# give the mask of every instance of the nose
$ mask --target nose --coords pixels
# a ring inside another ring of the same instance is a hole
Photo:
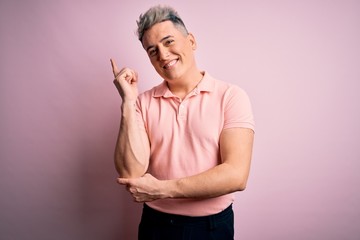
[[[169,53],[168,49],[164,48],[159,48],[159,60],[165,60],[169,57]]]

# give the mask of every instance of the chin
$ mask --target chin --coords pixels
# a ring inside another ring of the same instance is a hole
[[[168,81],[172,81],[177,79],[179,77],[175,76],[175,74],[166,74],[162,72],[160,73],[158,72],[159,75],[164,79]]]

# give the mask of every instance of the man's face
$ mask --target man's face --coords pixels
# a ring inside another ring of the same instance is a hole
[[[143,37],[143,46],[147,53],[151,62],[158,74],[168,81],[173,81],[178,80],[185,76],[191,70],[195,68],[194,51],[196,47],[196,43],[194,37],[190,34],[187,35],[174,26],[174,24],[170,21],[164,21],[156,24],[146,31]]]

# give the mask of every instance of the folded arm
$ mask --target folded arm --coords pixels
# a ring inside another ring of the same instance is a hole
[[[135,201],[142,202],[150,201],[162,198],[209,198],[224,195],[232,192],[245,190],[249,174],[253,143],[254,134],[253,130],[244,128],[232,128],[223,130],[220,139],[220,152],[222,163],[209,170],[196,175],[174,180],[159,180],[147,173],[143,177],[134,179],[126,179],[122,178],[118,179],[119,184],[127,185],[128,189],[133,196]]]

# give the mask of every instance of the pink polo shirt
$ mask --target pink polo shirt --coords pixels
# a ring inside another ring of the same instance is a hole
[[[182,100],[174,95],[168,88],[165,81],[159,85],[139,95],[137,105],[138,119],[141,129],[147,132],[151,146],[150,161],[148,172],[160,180],[183,178],[203,172],[221,163],[219,148],[219,137],[223,129],[238,127],[254,129],[254,122],[250,102],[246,93],[240,87],[214,79],[206,71],[202,80],[195,89]],[[207,199],[162,199],[147,203],[151,207],[163,212],[191,216],[203,216],[217,213],[228,207],[233,201],[233,194],[229,194],[218,197]]]

